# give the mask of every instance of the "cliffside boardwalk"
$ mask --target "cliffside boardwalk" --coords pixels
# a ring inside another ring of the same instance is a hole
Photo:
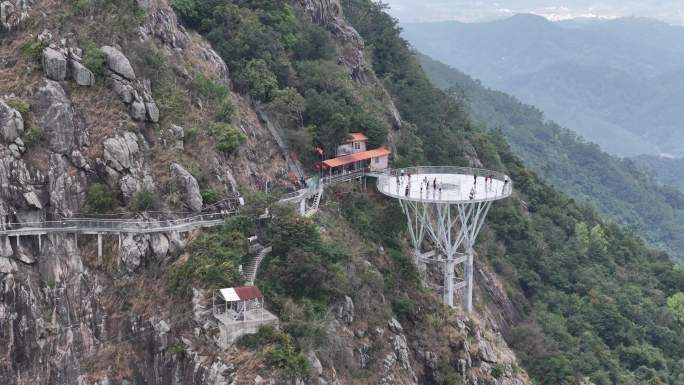
[[[377,186],[380,193],[398,200],[406,217],[414,253],[415,262],[420,269],[423,264],[436,263],[443,266],[443,303],[454,307],[454,292],[464,290],[463,297],[465,307],[468,312],[472,311],[474,243],[493,201],[506,198],[512,194],[512,184],[507,175],[487,170],[446,166],[448,167],[416,167],[398,170],[388,170],[379,176]],[[423,247],[431,248],[424,252]]]

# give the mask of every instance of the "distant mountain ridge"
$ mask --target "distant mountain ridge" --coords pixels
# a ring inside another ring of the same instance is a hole
[[[518,15],[507,19],[484,23],[439,22],[404,25],[404,35],[416,49],[436,59],[481,79],[485,85],[511,94],[544,110],[551,119],[574,130],[611,153],[622,156],[663,153],[684,156],[684,115],[679,96],[684,90],[684,28],[648,19],[632,18],[609,20],[577,20],[556,23],[535,15]]]

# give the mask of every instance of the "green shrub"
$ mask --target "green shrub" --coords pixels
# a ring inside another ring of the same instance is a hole
[[[45,41],[41,41],[35,38],[26,41],[20,46],[20,50],[23,55],[27,58],[35,63],[41,63],[42,53],[44,49],[49,44]]]
[[[247,237],[240,231],[239,226],[233,226],[227,221],[225,226],[217,230],[201,234],[189,246],[189,259],[184,263],[174,268],[169,276],[168,285],[169,290],[179,296],[186,298],[190,296],[192,287],[211,288],[236,286],[242,283],[238,267],[241,259],[247,252]]]
[[[235,107],[230,97],[226,97],[228,98],[223,99],[219,105],[217,109],[216,120],[227,123],[232,121],[233,117],[235,113]]]
[[[296,347],[292,339],[289,335],[285,334],[283,338],[279,341],[268,355],[267,358],[268,364],[272,366],[285,371],[288,377],[292,379],[304,377],[308,371],[309,365],[308,361],[303,352]]]
[[[92,42],[85,45],[83,51],[82,63],[97,77],[103,76],[105,71],[106,65],[106,55]]]
[[[155,195],[148,191],[139,191],[134,194],[131,199],[129,206],[130,209],[135,212],[141,212],[149,210],[155,207],[156,201]]]
[[[196,91],[201,95],[207,98],[215,100],[220,100],[230,96],[230,90],[227,84],[221,82],[215,81],[199,73],[194,77],[193,82],[193,86]]]
[[[95,183],[89,187],[86,198],[85,211],[89,213],[105,213],[109,212],[114,208],[115,202],[111,189],[107,186],[99,183]]]
[[[29,102],[23,99],[17,98],[12,98],[7,101],[7,104],[11,107],[18,111],[25,119],[27,117],[26,116],[30,110],[31,106]]]
[[[235,107],[232,100],[229,86],[222,82],[216,81],[206,77],[201,73],[196,75],[193,81],[193,87],[198,94],[210,100],[216,107],[216,120],[223,122],[230,122],[232,119],[235,111]]]
[[[207,189],[209,190],[205,190],[201,191],[201,195],[204,203],[208,205],[214,204],[215,203],[221,200],[222,196],[222,194],[221,193],[217,191],[212,189]]]
[[[229,154],[233,152],[243,143],[246,138],[241,132],[228,123],[212,123],[209,130],[210,134],[215,138],[218,150]]]
[[[26,129],[22,137],[24,143],[28,148],[40,142],[43,138],[43,132],[41,128],[37,127],[31,127]]]
[[[498,363],[492,369],[491,374],[494,378],[499,379],[503,377],[505,373],[505,368],[504,364]]]

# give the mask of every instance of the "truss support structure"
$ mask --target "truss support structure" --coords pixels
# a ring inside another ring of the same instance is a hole
[[[473,262],[474,254],[473,247],[493,201],[465,202],[451,203],[400,199],[399,202],[407,220],[410,238],[414,251],[414,259],[420,270],[421,264],[434,263],[440,265],[443,270],[443,302],[447,305],[454,307],[454,299],[456,291],[462,293],[463,304],[467,311],[471,312],[473,308]],[[426,252],[422,252],[423,248],[432,249]],[[461,276],[457,278],[457,270]]]

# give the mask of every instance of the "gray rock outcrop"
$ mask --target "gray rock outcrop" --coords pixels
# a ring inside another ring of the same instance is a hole
[[[3,140],[7,143],[13,142],[24,132],[24,122],[20,113],[16,110],[8,105],[0,98],[0,131]]]
[[[100,48],[105,55],[107,63],[109,69],[115,73],[120,75],[125,78],[130,80],[134,80],[136,78],[135,73],[129,61],[123,53],[122,53],[116,48],[109,46],[104,46]]]
[[[94,75],[87,67],[74,59],[70,60],[70,65],[71,75],[73,79],[78,85],[85,86],[89,86],[93,85],[95,80]]]
[[[130,104],[129,109],[129,113],[132,119],[136,120],[137,121],[144,121],[146,117],[146,111],[145,104],[141,101],[135,100]]]
[[[62,81],[66,79],[67,71],[67,58],[63,53],[50,47],[46,47],[43,51],[42,56],[42,63],[44,71],[47,77],[53,80]]]
[[[22,21],[28,18],[28,11],[29,9],[27,0],[12,0],[10,1],[4,1],[0,2],[0,26],[7,30],[15,29]]]
[[[66,157],[60,154],[52,154],[49,159],[49,169],[48,173],[49,185],[49,193],[50,205],[57,214],[68,217],[72,216],[79,212],[85,201],[87,189],[87,179],[85,173],[81,171],[75,171],[68,161]]]
[[[119,172],[127,171],[139,166],[138,164],[139,152],[138,139],[136,135],[130,132],[125,132],[124,134],[106,139],[103,144],[104,150],[104,158],[107,166]]]
[[[33,106],[33,110],[40,126],[45,134],[48,141],[48,148],[52,151],[61,154],[69,155],[75,149],[81,148],[89,145],[89,138],[85,125],[85,121],[83,117],[75,111],[66,93],[60,84],[54,81],[46,80],[44,85],[39,89],[35,96]]]
[[[172,163],[170,167],[171,171],[175,178],[182,192],[183,191],[186,204],[191,211],[195,212],[199,212],[202,210],[203,202],[198,183],[194,177],[187,170],[177,163]]]
[[[120,256],[122,263],[129,272],[133,272],[139,268],[149,251],[149,236],[145,235],[141,236],[127,235],[122,240]]]

